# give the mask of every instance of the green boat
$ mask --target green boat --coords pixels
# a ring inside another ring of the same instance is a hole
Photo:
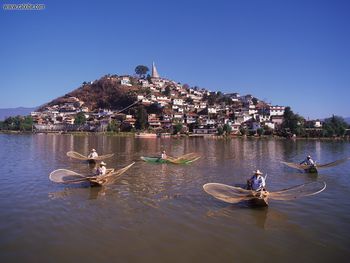
[[[180,164],[188,164],[193,162],[199,159],[201,157],[197,157],[189,159],[162,159],[159,157],[147,157],[141,156],[141,159],[146,162],[151,163],[158,163],[165,164],[163,163]]]

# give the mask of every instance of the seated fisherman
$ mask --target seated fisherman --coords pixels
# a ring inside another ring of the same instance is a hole
[[[264,174],[259,171],[261,170],[256,170],[255,172],[254,170],[254,175],[249,179],[247,181],[247,189],[250,190],[259,191],[266,190],[265,187],[266,183],[265,182],[265,178],[261,175]]]
[[[161,159],[166,160],[167,159],[167,155],[165,150],[163,150],[161,155]]]
[[[106,173],[106,169],[107,171],[106,167],[106,163],[104,163],[103,160],[100,164],[100,168],[99,166],[96,170],[96,174],[97,176],[101,175],[105,175]]]
[[[88,154],[88,158],[92,158],[90,159],[98,157],[98,154],[95,149],[92,149],[89,155]]]
[[[308,155],[306,159],[299,164],[303,165],[301,164],[310,165],[314,166],[316,164],[314,160],[313,161],[310,155]]]

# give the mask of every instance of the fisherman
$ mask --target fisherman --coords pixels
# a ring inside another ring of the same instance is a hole
[[[263,175],[263,173],[259,171],[261,170],[256,170],[251,178],[247,180],[247,188],[248,190],[261,191],[266,191],[265,187],[266,183],[265,182],[265,178],[261,175]]]
[[[107,171],[106,167],[106,163],[104,163],[103,160],[100,164],[100,168],[99,166],[96,170],[96,174],[97,176],[101,175],[105,175],[106,173],[106,169]]]
[[[89,155],[88,154],[88,158],[92,158],[91,159],[98,157],[98,154],[95,149],[92,149]]]
[[[315,166],[316,163],[315,162],[311,157],[312,156],[308,155],[305,160],[300,163],[301,166],[303,164],[308,165]]]
[[[159,159],[166,160],[167,159],[167,155],[165,150],[163,150],[161,156],[161,158]]]

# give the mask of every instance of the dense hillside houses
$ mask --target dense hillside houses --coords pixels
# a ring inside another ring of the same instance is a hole
[[[205,89],[194,87],[161,77],[153,62],[152,69],[152,74],[147,76],[107,75],[98,80],[90,82],[84,82],[82,86],[74,91],[43,106],[37,111],[31,113],[35,124],[34,129],[38,131],[63,131],[67,130],[98,131],[116,130],[120,131],[145,130],[158,133],[167,132],[182,132],[196,134],[215,134],[221,128],[225,127],[226,131],[238,134],[247,132],[256,133],[259,129],[274,130],[282,124],[285,107],[266,103],[251,95],[241,95],[237,93],[224,94],[220,92],[211,92]]]

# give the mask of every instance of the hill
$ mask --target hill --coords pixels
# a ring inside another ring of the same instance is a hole
[[[91,83],[84,82],[80,87],[65,95],[55,99],[39,108],[39,111],[43,110],[46,106],[61,105],[67,102],[68,98],[75,97],[84,102],[84,106],[88,107],[91,111],[99,108],[106,108],[114,110],[119,109],[128,105],[134,102],[138,91],[142,88],[135,77],[126,76],[129,80],[127,85],[122,85],[117,75],[107,75]]]
[[[33,111],[35,111],[37,107],[30,108],[28,107],[18,107],[16,108],[6,108],[0,109],[0,121],[2,121],[8,117],[16,116],[18,115],[25,116],[29,114]]]

